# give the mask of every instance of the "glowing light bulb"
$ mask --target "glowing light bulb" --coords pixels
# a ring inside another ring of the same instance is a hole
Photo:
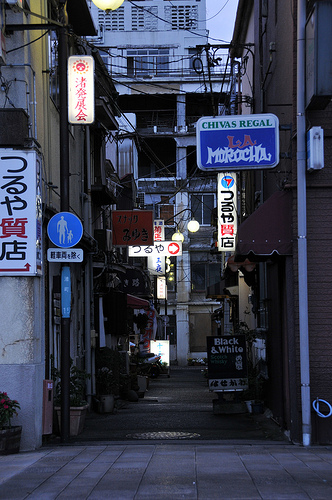
[[[106,11],[111,10],[115,10],[121,6],[124,1],[125,0],[92,0],[93,3],[99,8]]]
[[[194,219],[190,221],[189,222],[187,226],[188,230],[188,231],[193,232],[193,233],[198,231],[200,227],[200,226],[199,222]]]

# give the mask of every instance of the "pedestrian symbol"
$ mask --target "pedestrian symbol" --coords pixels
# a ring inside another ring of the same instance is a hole
[[[79,218],[75,215],[69,212],[61,212],[53,216],[49,222],[47,230],[48,231],[48,235],[53,244],[58,247],[65,248],[69,248],[75,246],[80,240],[82,236],[83,232],[83,227],[81,222]]]

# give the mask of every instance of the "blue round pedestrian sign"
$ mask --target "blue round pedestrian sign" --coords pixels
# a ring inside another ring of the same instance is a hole
[[[70,248],[76,245],[81,239],[83,232],[83,227],[81,222],[79,218],[75,215],[69,212],[60,212],[52,217],[48,224],[47,231],[48,235],[53,244],[57,246],[63,248]]]

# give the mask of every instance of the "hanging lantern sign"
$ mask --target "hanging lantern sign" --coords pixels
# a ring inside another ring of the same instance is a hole
[[[82,56],[76,55],[68,58],[68,121],[72,124],[79,124],[81,125],[94,123],[95,106],[94,105],[94,60],[92,56]]]

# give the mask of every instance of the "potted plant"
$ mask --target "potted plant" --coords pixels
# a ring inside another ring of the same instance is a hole
[[[5,392],[0,392],[0,455],[10,454],[19,452],[22,427],[20,426],[11,426],[11,420],[14,415],[17,415],[17,411],[20,407],[19,403],[15,400],[9,398],[8,394]]]
[[[83,430],[86,413],[89,406],[85,398],[85,382],[90,376],[87,372],[73,365],[73,361],[71,358],[70,377],[70,435],[73,436],[80,434]],[[61,423],[61,371],[53,367],[52,372],[53,379],[55,382],[55,396],[54,400],[55,404],[55,409],[57,413],[59,428]]]
[[[98,406],[98,411],[101,413],[109,413],[113,412],[114,408],[114,394],[116,389],[116,385],[112,370],[106,366],[104,366],[98,370],[96,377],[97,396]]]

